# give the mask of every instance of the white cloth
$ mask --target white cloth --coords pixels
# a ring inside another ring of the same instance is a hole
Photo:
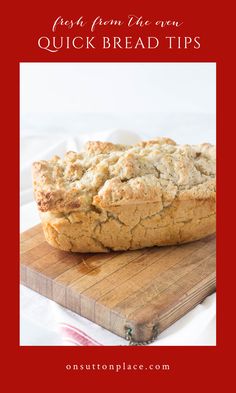
[[[80,122],[72,122],[73,116],[67,119],[59,116],[59,120],[53,116],[42,119],[38,122],[31,123],[30,118],[21,124],[21,161],[20,224],[21,232],[35,225],[40,222],[36,206],[33,200],[31,172],[32,161],[49,158],[56,154],[62,155],[69,150],[79,150],[87,139],[106,140],[123,143],[132,143],[142,139],[147,139],[159,135],[166,135],[173,138],[179,143],[197,143],[206,142],[215,143],[215,120],[213,115],[187,115],[157,116],[150,114],[144,117],[136,115],[135,123],[139,132],[138,134],[131,131],[106,130],[110,124],[119,124],[125,128],[132,123],[129,118],[121,118],[99,115],[99,119],[90,115],[80,117]],[[33,291],[21,284],[20,293],[20,345],[84,345],[84,341],[90,343],[85,345],[128,345],[127,341],[115,335],[110,332]],[[199,305],[163,332],[152,345],[160,346],[165,345],[181,346],[186,345],[216,345],[216,297],[215,293],[207,298]],[[66,128],[65,124],[70,126],[70,133]],[[48,130],[53,127],[54,131],[49,134]],[[162,126],[165,132],[159,130]],[[145,132],[146,127],[150,132]],[[90,128],[94,132],[88,132]],[[60,125],[56,124],[60,120]],[[104,127],[105,131],[100,131]]]

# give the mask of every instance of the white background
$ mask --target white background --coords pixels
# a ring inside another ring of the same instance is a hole
[[[143,137],[149,138],[155,135],[167,135],[176,137],[180,143],[200,143],[206,141],[215,143],[215,134],[216,68],[215,63],[21,63],[21,132],[25,135],[34,133],[43,134],[72,134],[77,136],[84,132],[90,133],[118,129],[130,130],[141,133]]]
[[[180,113],[215,113],[215,63],[23,63],[21,67],[21,106],[22,114],[33,113],[48,113],[52,112],[67,113],[75,112],[86,113],[131,113],[149,112]]]
[[[206,142],[215,143],[215,134],[216,68],[215,63],[21,63],[20,70],[21,159],[21,230],[24,231],[39,222],[39,217],[33,198],[31,172],[32,161],[51,158],[55,154],[62,156],[68,150],[79,150],[88,139],[107,140],[123,143],[133,143],[140,139],[146,139],[161,135],[171,137],[179,143],[199,143]],[[69,322],[103,344],[110,345],[126,345],[124,340],[59,306],[38,294],[22,286],[21,291],[21,345],[62,345],[65,340],[58,328],[60,322]],[[164,332],[153,345],[215,345],[215,295],[213,295]]]

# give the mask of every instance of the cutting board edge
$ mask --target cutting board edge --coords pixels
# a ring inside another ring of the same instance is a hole
[[[183,307],[181,312],[177,316],[173,313],[172,319],[166,323],[167,322],[155,322],[153,321],[151,325],[144,324],[137,324],[139,323],[132,324],[132,321],[127,321],[124,325],[124,333],[129,329],[131,329],[132,338],[132,342],[143,343],[151,341],[152,343],[153,339],[157,339],[160,334],[180,319],[199,304],[203,302],[208,296],[215,292],[214,288],[207,292],[204,298],[199,298],[195,303],[188,307]],[[117,331],[116,334],[119,335]],[[125,337],[125,334],[122,336]]]
[[[137,342],[142,342],[149,341],[158,336],[162,332],[182,317],[188,312],[204,301],[207,297],[216,291],[216,279],[215,279],[205,287],[204,287],[202,291],[194,293],[194,289],[197,285],[193,287],[193,293],[192,297],[188,299],[183,305],[182,302],[176,310],[174,307],[170,308],[169,313],[165,313],[164,317],[161,315],[157,317],[154,316],[150,319],[145,321],[143,320],[138,321],[130,320],[127,318],[124,323],[124,333],[123,337],[125,337],[125,332],[129,329],[131,329],[132,339]],[[115,327],[113,327],[113,332],[115,331]],[[117,330],[116,334],[120,335]]]

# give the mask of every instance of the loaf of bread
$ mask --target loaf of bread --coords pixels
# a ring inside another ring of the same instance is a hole
[[[114,144],[107,142],[88,142],[84,151],[78,153],[69,151],[63,159],[56,156],[50,160],[34,162],[33,167],[34,194],[40,213],[46,240],[53,246],[62,250],[77,252],[107,252],[111,250],[131,250],[154,246],[175,245],[200,239],[215,232],[215,207],[216,191],[215,146],[209,144],[193,145],[177,145],[173,140],[166,138],[158,138],[150,141],[145,141],[131,146]]]

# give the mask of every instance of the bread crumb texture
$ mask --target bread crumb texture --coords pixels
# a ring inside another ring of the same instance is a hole
[[[131,146],[114,144],[107,142],[88,142],[83,153],[68,152],[63,159],[57,156],[47,161],[33,162],[33,179],[35,200],[40,211],[45,235],[48,242],[55,247],[65,250],[79,252],[105,252],[111,250],[124,250],[163,245],[177,244],[199,239],[215,232],[216,165],[215,146],[209,144],[193,145],[178,145],[170,138],[156,138],[155,140],[145,141]]]

